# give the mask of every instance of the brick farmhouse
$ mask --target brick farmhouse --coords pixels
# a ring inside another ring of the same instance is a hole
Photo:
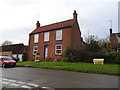
[[[82,46],[83,41],[82,40],[81,33],[78,23],[77,18],[77,14],[75,10],[74,9],[73,18],[74,19],[70,19],[65,21],[54,23],[49,25],[41,26],[40,25],[39,21],[37,21],[36,25],[36,29],[29,34],[29,43],[28,60],[34,60],[35,58],[35,56],[38,52],[40,55],[40,57],[38,58],[42,59],[49,58],[54,60],[55,59],[60,59],[62,58],[67,47],[69,47],[69,46],[75,49],[80,49]]]
[[[112,33],[112,28],[110,28],[110,51],[113,52],[120,52],[120,33]]]

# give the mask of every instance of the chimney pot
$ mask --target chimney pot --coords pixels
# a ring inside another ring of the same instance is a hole
[[[73,19],[77,20],[77,17],[78,13],[77,15],[76,10],[74,10],[73,17]]]
[[[36,26],[36,28],[40,27],[40,25],[39,21],[37,21]]]
[[[110,28],[110,36],[112,33],[112,28]]]

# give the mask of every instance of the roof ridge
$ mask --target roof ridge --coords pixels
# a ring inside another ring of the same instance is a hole
[[[48,26],[56,24],[65,22],[75,20],[73,19],[67,19],[69,20],[65,20],[63,21],[57,22],[47,25],[46,25],[39,27],[39,28]]]
[[[18,43],[20,44],[16,44],[4,45],[1,47],[5,46],[9,46],[20,45],[25,45],[22,43]]]
[[[66,20],[59,22],[54,23],[47,25],[42,26],[37,28],[33,31],[29,34],[35,34],[35,33],[47,31],[52,30],[63,28],[66,28],[73,25],[74,24],[76,20],[74,19],[70,19]]]

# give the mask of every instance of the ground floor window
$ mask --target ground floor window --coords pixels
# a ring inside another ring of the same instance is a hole
[[[34,46],[33,47],[33,55],[36,55],[38,52],[38,46],[36,45]]]
[[[120,48],[117,48],[117,52],[120,52]]]
[[[55,55],[62,55],[62,44],[56,44],[55,47]]]

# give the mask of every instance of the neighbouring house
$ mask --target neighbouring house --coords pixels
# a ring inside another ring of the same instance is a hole
[[[7,56],[5,55],[9,56],[12,56],[12,51],[3,51],[5,52],[0,51],[0,56]]]
[[[112,28],[110,28],[110,51],[113,52],[120,52],[120,33],[112,33]]]
[[[0,55],[5,55],[10,56],[17,57],[21,60],[18,61],[22,61],[22,58],[23,54],[27,54],[27,50],[28,46],[26,46],[22,43],[20,44],[14,44],[10,45],[0,46],[1,50],[0,51]]]
[[[43,59],[48,58],[55,60],[53,59],[60,59],[62,58],[67,47],[69,47],[69,46],[75,49],[80,49],[84,43],[83,42],[81,35],[81,33],[77,19],[77,14],[75,10],[74,9],[73,18],[74,19],[70,19],[65,21],[54,23],[49,25],[41,26],[40,25],[39,21],[37,21],[36,25],[36,29],[29,34],[29,40],[28,53],[29,51],[28,55],[28,59],[30,60],[34,60],[35,58],[35,56],[38,52],[40,55],[39,59]]]

